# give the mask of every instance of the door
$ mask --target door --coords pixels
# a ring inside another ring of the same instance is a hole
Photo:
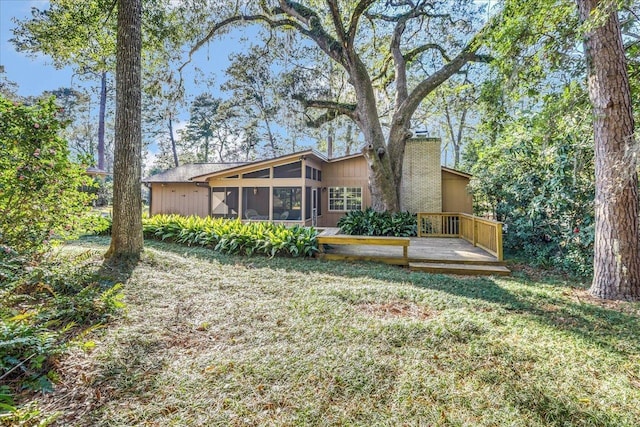
[[[311,199],[312,213],[311,211],[312,226],[317,226],[317,220],[318,212],[317,199],[318,201],[317,193],[318,189],[316,188],[312,188]]]

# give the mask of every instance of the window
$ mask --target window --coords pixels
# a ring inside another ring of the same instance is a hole
[[[299,161],[297,162],[274,167],[274,178],[301,178],[302,174],[302,162]]]
[[[358,187],[329,187],[329,211],[341,211],[362,210],[362,188]]]
[[[246,173],[241,176],[244,178],[270,178],[270,169],[268,168],[252,172]]]
[[[237,187],[213,187],[211,195],[211,215],[214,217],[237,218],[238,214],[238,197],[239,191]]]
[[[273,209],[272,218],[275,220],[301,220],[302,191],[300,187],[273,187]]]
[[[243,218],[250,220],[269,220],[269,187],[246,187],[242,189],[243,205]]]
[[[310,166],[306,166],[305,171],[306,169],[306,179],[311,179],[312,177],[312,168]]]

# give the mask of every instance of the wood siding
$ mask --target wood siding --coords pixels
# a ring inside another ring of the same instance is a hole
[[[368,167],[365,158],[362,156],[327,163],[323,166],[322,197],[322,216],[319,220],[319,226],[331,227],[335,227],[337,222],[346,212],[333,212],[329,211],[329,193],[328,188],[333,187],[358,187],[362,188],[362,204],[363,209],[371,205],[371,196],[368,185]]]
[[[153,183],[151,187],[152,194],[150,215],[163,214],[178,214],[186,216],[194,215],[205,217],[209,215],[209,188],[204,186],[198,186],[194,183],[167,183],[165,184]]]
[[[469,178],[442,169],[442,212],[449,212],[464,213],[473,214],[473,202],[472,197],[468,190]]]

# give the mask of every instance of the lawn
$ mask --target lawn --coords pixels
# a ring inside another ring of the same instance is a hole
[[[208,250],[147,241],[144,257],[124,283],[126,310],[115,322],[81,339],[96,345],[80,345],[58,363],[61,376],[54,392],[35,399],[45,416],[55,414],[58,425],[148,425],[152,426],[333,425],[392,426],[400,425],[539,426],[559,425],[627,426],[640,425],[640,303],[602,303],[587,296],[583,285],[550,278],[532,279],[522,272],[507,278],[465,278],[409,272],[398,267],[280,258],[223,256]],[[96,254],[96,270],[109,240],[94,237],[67,245],[66,254],[91,250]]]

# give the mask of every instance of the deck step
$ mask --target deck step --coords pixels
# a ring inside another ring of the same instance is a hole
[[[422,262],[409,262],[409,268],[413,271],[418,271],[441,274],[474,275],[510,275],[511,271],[506,267],[499,265],[480,265],[458,264],[444,263]]]

